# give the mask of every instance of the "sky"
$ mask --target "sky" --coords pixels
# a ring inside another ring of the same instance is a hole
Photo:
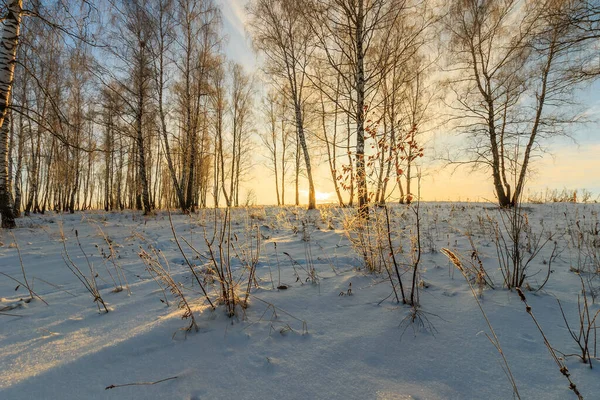
[[[532,164],[532,174],[526,185],[525,196],[544,192],[548,190],[589,190],[599,197],[600,191],[600,82],[596,82],[577,93],[578,100],[588,108],[587,113],[591,119],[598,119],[584,126],[572,127],[573,139],[560,138],[548,143],[548,153],[541,158],[535,159]],[[423,199],[429,201],[494,201],[494,195],[491,174],[484,172],[474,172],[467,168],[442,167],[428,160],[421,183],[421,194]],[[217,0],[221,4],[223,15],[223,27],[228,39],[223,49],[229,58],[243,65],[248,72],[258,72],[260,64],[245,30],[246,15],[245,8],[246,0]],[[258,156],[252,175],[244,186],[254,192],[257,204],[274,204],[276,200],[272,173],[265,166],[267,159]],[[326,161],[316,162],[315,185],[321,202],[332,202],[336,201]],[[301,202],[307,202],[307,184],[304,180],[301,185]],[[286,201],[293,201],[293,182],[289,182],[286,192]],[[435,141],[430,144],[440,150],[441,143]],[[262,91],[263,87],[258,87],[257,91]]]

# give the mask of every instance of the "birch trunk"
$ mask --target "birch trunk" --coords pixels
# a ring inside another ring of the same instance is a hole
[[[356,106],[356,129],[357,133],[356,144],[356,163],[357,183],[359,214],[360,216],[365,217],[368,215],[368,200],[366,175],[364,155],[365,151],[364,123],[365,109],[365,75],[364,66],[363,31],[364,15],[363,0],[359,0],[358,5],[358,12],[356,24],[356,54],[357,58],[356,73],[356,87],[355,87],[357,99]]]
[[[14,72],[20,27],[22,12],[22,0],[12,0],[7,5],[6,12],[1,25],[0,50],[0,168],[0,199],[1,227],[10,229],[16,226],[12,201],[12,195],[11,188],[9,184],[9,155],[8,124],[6,119],[14,77]]]
[[[2,215],[2,228],[14,228],[15,226],[13,203],[12,194],[10,184],[9,167],[9,129],[10,119],[6,115],[0,128],[0,141],[2,144],[2,148],[0,164],[0,212]]]

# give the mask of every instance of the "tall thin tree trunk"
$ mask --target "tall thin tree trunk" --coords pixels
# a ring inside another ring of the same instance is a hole
[[[299,185],[300,165],[300,146],[299,141],[297,136],[296,138],[296,142],[295,163],[295,205],[299,207]]]
[[[21,114],[19,117],[18,148],[17,155],[17,161],[15,170],[14,187],[15,192],[14,205],[14,213],[15,217],[20,216],[21,209],[22,189],[22,165],[23,157],[24,135],[24,130],[23,117]]]
[[[337,112],[337,100],[335,103],[334,119],[335,118],[334,124],[333,143],[331,143],[327,132],[325,104],[322,91],[320,92],[321,114],[321,119],[323,135],[327,149],[327,156],[335,192],[340,206],[344,205],[339,186],[339,183],[337,178],[336,157],[336,150]],[[338,92],[339,90],[339,78],[338,80]]]
[[[347,134],[346,147],[348,160],[349,176],[350,181],[349,184],[349,197],[348,204],[351,208],[354,203],[354,171],[352,154],[350,141],[351,139],[351,118],[350,113],[347,113],[346,123],[347,127]]]
[[[0,203],[1,223],[2,228],[12,229],[16,226],[12,198],[12,189],[9,184],[9,125],[6,119],[9,105],[14,78],[14,72],[22,12],[22,0],[11,0],[6,6],[5,13],[1,22],[0,53]]]
[[[364,7],[363,0],[358,0],[358,12],[356,24],[356,55],[357,59],[356,72],[356,111],[355,115],[357,131],[356,146],[356,166],[359,214],[362,218],[368,216],[368,199],[366,175],[365,164],[365,138],[364,123],[366,110],[365,97],[364,51],[363,46],[363,41]]]
[[[283,119],[281,122],[281,131],[282,145],[281,168],[281,205],[284,206],[285,204],[285,183],[286,161],[287,163],[286,157],[288,141],[287,139],[288,137],[285,132],[285,127]]]
[[[305,135],[303,118],[301,106],[296,99],[295,104],[295,114],[297,129],[297,133],[301,148],[303,153],[307,177],[309,186],[308,195],[308,209],[316,209],[316,201],[315,188],[312,173],[312,169]]]
[[[0,143],[6,143],[6,147],[1,149],[0,150],[0,212],[2,215],[2,228],[12,228],[16,227],[13,205],[12,193],[11,189],[9,171],[9,143],[8,139],[9,133],[10,117],[6,115],[0,128]]]

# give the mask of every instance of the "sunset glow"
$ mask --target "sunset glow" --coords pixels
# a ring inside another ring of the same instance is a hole
[[[317,202],[322,203],[330,201],[332,197],[332,195],[333,194],[324,192],[316,191],[315,196]]]

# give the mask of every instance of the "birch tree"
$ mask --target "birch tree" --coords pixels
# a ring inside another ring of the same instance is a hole
[[[267,57],[267,73],[281,77],[287,82],[294,110],[297,138],[299,146],[302,150],[308,183],[308,209],[316,208],[315,190],[310,156],[306,138],[303,108],[306,100],[307,72],[313,47],[313,36],[302,17],[302,7],[307,4],[300,2],[294,2],[283,0],[254,0],[250,5],[248,10],[251,17],[250,25],[254,46]]]
[[[231,83],[230,92],[231,118],[232,148],[231,163],[229,175],[230,179],[230,206],[239,207],[240,182],[249,165],[249,158],[252,148],[252,143],[250,135],[253,131],[252,127],[253,91],[253,81],[250,75],[248,75],[240,64],[234,63],[230,66]]]
[[[176,40],[175,23],[175,16],[176,10],[174,0],[157,0],[152,9],[152,15],[155,27],[154,34],[157,38],[153,41],[155,45],[152,48],[154,64],[153,63],[155,84],[156,98],[162,143],[168,170],[178,203],[182,212],[186,212],[187,208],[182,185],[178,178],[173,158],[167,119],[168,115],[168,109],[165,103],[168,89],[170,57],[172,57],[174,44]]]
[[[278,108],[278,100],[277,95],[272,89],[263,100],[262,108],[263,114],[267,122],[265,132],[261,135],[261,139],[268,152],[268,156],[275,179],[275,189],[277,202],[277,206],[281,205],[281,197],[279,187],[279,159],[280,155],[279,142],[279,128],[277,108]]]
[[[2,16],[0,38],[0,202],[1,224],[3,228],[14,228],[16,225],[14,217],[12,193],[12,189],[9,184],[9,122],[6,118],[10,102],[13,83],[17,49],[22,15],[22,0],[10,0],[4,9],[5,15]]]
[[[396,46],[389,38],[400,17],[415,6],[410,2],[405,0],[329,0],[310,2],[310,6],[305,8],[305,17],[319,43],[319,57],[335,71],[341,80],[344,97],[336,102],[347,115],[347,124],[353,123],[355,136],[354,157],[354,169],[351,174],[356,174],[356,187],[358,200],[359,214],[364,217],[368,215],[369,198],[365,160],[365,133],[368,126],[366,115],[376,107],[375,98],[385,77],[390,70],[390,61],[407,48]],[[415,38],[427,26],[425,24],[410,32],[409,38]],[[331,86],[322,88],[333,101]]]
[[[532,157],[543,148],[544,140],[553,135],[564,133],[564,127],[576,120],[569,105],[575,82],[569,73],[573,58],[572,46],[562,40],[569,35],[570,26],[563,24],[565,14],[570,11],[569,2],[550,0],[536,3],[520,2],[515,0],[483,1],[470,0],[451,4],[449,11],[447,27],[451,37],[449,58],[458,77],[451,81],[454,94],[452,104],[459,122],[458,129],[469,134],[471,147],[466,151],[464,163],[490,170],[498,202],[501,207],[513,207],[520,201]]]

